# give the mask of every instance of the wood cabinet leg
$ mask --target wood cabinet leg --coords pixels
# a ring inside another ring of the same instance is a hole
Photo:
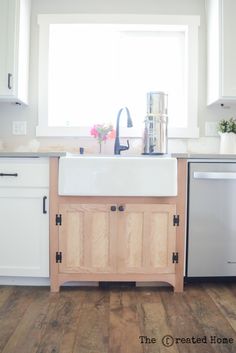
[[[58,283],[58,281],[52,280],[51,281],[50,291],[53,293],[55,293],[59,292],[60,288],[60,287]]]
[[[174,292],[177,293],[182,293],[184,288],[184,284],[182,278],[180,279],[182,280],[177,280],[175,285],[174,288]]]

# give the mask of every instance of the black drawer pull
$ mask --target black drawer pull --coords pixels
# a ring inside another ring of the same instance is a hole
[[[44,196],[43,199],[43,214],[47,214],[46,205],[47,196]]]
[[[0,173],[0,176],[8,176],[17,177],[18,175],[18,173]]]
[[[12,89],[12,78],[14,76],[10,73],[8,73],[8,89]]]
[[[125,209],[123,205],[120,205],[118,208],[119,211],[123,212]]]
[[[111,211],[114,211],[112,212],[116,211],[116,206],[111,206],[110,210],[111,208]]]

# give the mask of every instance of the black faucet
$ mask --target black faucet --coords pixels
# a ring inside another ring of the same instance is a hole
[[[117,117],[116,126],[116,136],[114,148],[114,153],[115,155],[119,155],[121,151],[128,150],[130,146],[129,147],[129,142],[127,139],[127,146],[121,145],[120,146],[119,131],[120,117],[123,110],[127,111],[126,112],[127,118],[127,126],[128,128],[133,126],[132,120],[130,114],[130,113],[127,107],[123,108],[121,108],[118,113]]]

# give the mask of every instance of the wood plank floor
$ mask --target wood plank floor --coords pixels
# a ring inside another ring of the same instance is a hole
[[[75,287],[64,287],[60,293],[52,294],[47,287],[28,287],[0,286],[0,353],[166,353],[236,353],[236,284],[188,284],[183,294],[174,294],[171,288],[121,288],[110,289]],[[199,339],[196,344],[191,341]]]

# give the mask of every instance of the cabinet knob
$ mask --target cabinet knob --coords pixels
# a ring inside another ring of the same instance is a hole
[[[119,211],[123,212],[125,209],[123,205],[120,205],[118,208]]]
[[[112,212],[116,211],[116,206],[111,206],[110,210],[111,208],[111,211],[114,211]]]

